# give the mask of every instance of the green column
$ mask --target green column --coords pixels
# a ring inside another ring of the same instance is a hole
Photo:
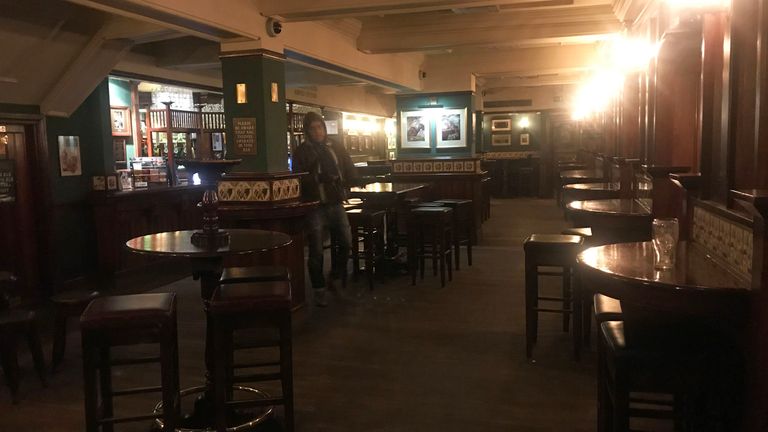
[[[287,160],[288,154],[286,138],[287,122],[285,107],[285,67],[283,54],[261,49],[228,53],[221,55],[227,137],[226,141],[227,159],[242,159],[242,163],[233,171],[265,173],[283,172],[288,170]]]

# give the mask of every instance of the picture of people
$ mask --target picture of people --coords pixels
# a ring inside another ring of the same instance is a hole
[[[419,111],[401,112],[401,148],[430,148],[430,125],[429,118],[425,112]]]
[[[78,136],[59,136],[58,139],[59,150],[60,170],[62,176],[77,176],[82,175],[80,149]]]
[[[425,141],[426,129],[421,117],[417,116],[407,117],[408,129],[407,136],[407,140],[411,142]]]
[[[447,115],[443,115],[441,119],[442,124],[441,137],[441,141],[452,141],[460,139],[461,125],[461,118],[460,114],[449,114]]]
[[[466,147],[466,109],[445,109],[439,115],[437,123],[437,148],[456,147]]]

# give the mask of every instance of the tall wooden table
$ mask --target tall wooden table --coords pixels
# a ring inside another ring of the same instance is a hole
[[[212,340],[212,326],[208,316],[208,303],[217,285],[222,272],[222,264],[225,257],[247,255],[269,251],[284,247],[291,243],[291,238],[286,234],[277,232],[251,229],[229,229],[229,243],[217,248],[202,248],[192,244],[191,238],[194,231],[190,230],[157,233],[133,238],[126,243],[126,247],[132,252],[146,255],[187,258],[192,262],[193,276],[200,279],[200,292],[206,314],[206,345],[205,354],[206,376],[206,390],[202,398],[195,402],[195,409],[191,416],[187,418],[182,426],[186,428],[203,429],[212,426],[213,417],[211,386],[213,349]]]

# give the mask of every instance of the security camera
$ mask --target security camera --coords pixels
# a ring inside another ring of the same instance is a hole
[[[275,37],[279,35],[282,31],[282,23],[274,18],[268,18],[266,22],[266,28],[267,34],[271,37]]]

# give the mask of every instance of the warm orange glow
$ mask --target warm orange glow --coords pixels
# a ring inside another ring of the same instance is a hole
[[[716,10],[729,9],[731,5],[731,0],[667,0],[667,2],[671,8],[676,9],[703,10]]]

